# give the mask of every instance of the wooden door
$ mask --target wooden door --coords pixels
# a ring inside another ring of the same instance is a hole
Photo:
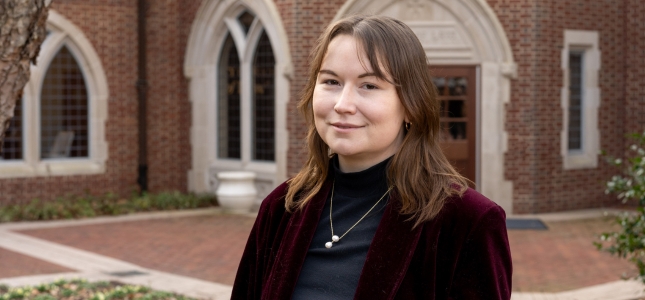
[[[435,66],[430,68],[434,83],[437,87],[441,109],[441,146],[447,158],[461,174],[476,183],[476,147],[477,141],[476,110],[476,67],[457,67]]]

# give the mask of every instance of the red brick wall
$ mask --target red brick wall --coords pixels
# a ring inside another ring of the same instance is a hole
[[[42,199],[51,199],[68,194],[82,194],[88,192],[94,194],[103,194],[109,192],[125,194],[136,188],[137,166],[137,98],[135,84],[137,78],[136,65],[137,54],[136,21],[136,2],[128,0],[114,1],[96,1],[58,0],[53,2],[52,8],[72,22],[81,29],[96,51],[105,71],[109,88],[108,109],[108,117],[105,130],[108,143],[109,158],[106,163],[106,173],[98,175],[41,177],[6,179],[0,179],[0,202],[7,203],[26,201],[37,198]]]
[[[507,106],[507,129],[509,133],[509,150],[506,156],[506,177],[513,180],[514,188],[514,212],[521,213],[555,211],[594,207],[615,204],[613,196],[604,195],[604,184],[615,171],[600,158],[598,169],[563,170],[560,152],[560,132],[562,128],[562,110],[560,106],[560,89],[562,85],[562,72],[560,66],[564,29],[599,31],[602,64],[599,80],[601,92],[601,102],[599,110],[600,148],[614,155],[620,155],[624,142],[625,129],[621,125],[624,121],[625,95],[624,84],[625,78],[625,61],[624,50],[626,41],[624,16],[625,12],[624,1],[578,0],[564,1],[550,0],[546,1],[532,0],[517,1],[509,0],[488,0],[508,33],[519,70],[519,78],[512,83],[511,101]]]
[[[627,119],[625,123],[625,131],[629,133],[645,131],[645,16],[645,2],[641,0],[625,0],[626,5],[627,17],[623,19],[625,23],[624,35],[626,39],[624,47],[626,53],[625,64],[627,73],[624,82],[626,96],[625,115]]]
[[[201,1],[148,0],[146,11],[147,65],[148,87],[147,112],[148,136],[147,142],[148,152],[148,182],[150,191],[155,192],[173,190],[187,191],[187,173],[190,167],[191,157],[189,138],[191,118],[191,107],[189,102],[187,81],[183,73],[184,56],[187,40],[195,13]],[[183,4],[187,1],[189,5]]]

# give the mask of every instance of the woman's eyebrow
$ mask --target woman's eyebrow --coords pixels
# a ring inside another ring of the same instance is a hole
[[[369,76],[378,77],[376,73],[372,72],[368,72],[370,73],[364,73],[358,76],[358,78],[371,77]]]
[[[379,77],[373,72],[367,72],[369,73],[365,73],[358,75],[358,78],[371,77],[369,76]],[[330,70],[324,69],[322,69],[318,72],[320,73],[329,74],[329,75],[338,76],[336,73]]]
[[[319,73],[330,74],[328,75],[339,76],[336,73],[330,70],[323,69],[319,71]]]

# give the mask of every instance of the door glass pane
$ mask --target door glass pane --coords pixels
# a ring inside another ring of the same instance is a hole
[[[466,110],[465,101],[461,100],[448,100],[446,101],[442,101],[443,103],[447,103],[447,116],[453,118],[461,118],[466,117]]]
[[[466,122],[441,122],[441,136],[443,141],[466,140]]]
[[[467,95],[467,79],[462,77],[453,77],[455,78],[450,78],[449,83],[449,94],[453,96]]]
[[[468,116],[467,111],[467,106],[468,78],[456,76],[454,77],[434,77],[433,81],[437,87],[439,94],[441,122],[441,137],[443,141],[448,141],[467,140],[467,125],[470,120],[468,118],[473,116]]]
[[[433,77],[433,82],[435,85],[438,91],[438,95],[441,96],[446,94],[445,91],[446,79],[443,77]]]

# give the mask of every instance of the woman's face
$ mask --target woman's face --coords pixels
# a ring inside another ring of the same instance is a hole
[[[313,95],[313,109],[316,129],[323,140],[339,158],[341,170],[345,172],[354,172],[363,170],[387,158],[397,152],[402,142],[404,133],[403,128],[405,117],[404,109],[398,96],[394,85],[375,76],[366,55],[358,51],[356,39],[348,35],[339,35],[330,42],[318,75]]]

